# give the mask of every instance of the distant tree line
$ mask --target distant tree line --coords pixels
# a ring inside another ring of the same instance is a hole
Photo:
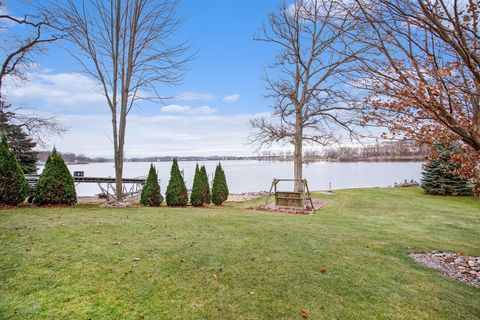
[[[359,147],[341,147],[337,149],[329,150],[325,151],[325,157],[330,160],[341,161],[374,161],[378,160],[395,161],[425,160],[428,155],[428,147],[425,145],[421,145],[415,141],[400,141],[381,143],[382,144],[367,145]]]
[[[304,163],[319,161],[409,161],[424,161],[428,155],[428,146],[420,144],[411,140],[405,140],[403,141],[392,141],[374,144],[357,146],[344,146],[336,148],[321,150],[305,150],[303,154]],[[261,160],[280,161],[293,161],[293,151],[287,151],[273,152],[268,150],[261,151]]]
[[[84,163],[106,162],[110,162],[113,160],[112,159],[101,157],[94,157],[94,158],[86,156],[82,154],[68,153],[60,153],[65,162],[70,163],[68,164],[77,163],[81,164]],[[50,153],[50,151],[38,151],[37,154],[37,160],[41,162],[45,162],[48,158]]]
[[[304,163],[329,160],[330,161],[424,161],[428,155],[428,147],[411,140],[404,140],[402,141],[390,141],[381,143],[357,146],[345,146],[334,149],[320,150],[316,150],[308,149],[303,151]],[[173,156],[149,157],[139,157],[126,159],[127,162],[170,162],[176,159],[179,161],[210,161],[233,160],[249,160],[272,161],[293,161],[293,151],[288,150],[275,152],[270,150],[262,150],[259,154],[252,156],[189,156],[177,157]],[[89,157],[82,154],[68,153],[60,153],[65,161],[70,164],[75,164],[112,162],[114,159],[102,157]],[[40,151],[36,153],[38,161],[45,162],[51,152],[47,151]]]

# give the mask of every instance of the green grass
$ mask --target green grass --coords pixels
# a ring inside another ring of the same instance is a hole
[[[307,311],[310,319],[478,319],[480,315],[480,289],[447,279],[438,272],[422,267],[408,257],[409,252],[428,250],[462,251],[466,254],[480,256],[480,202],[471,199],[427,196],[417,189],[366,189],[338,191],[336,196],[316,195],[321,198],[328,198],[329,203],[312,217],[248,211],[243,209],[261,200],[209,209],[149,208],[118,209],[80,206],[73,208],[20,208],[0,211],[0,319],[299,319],[301,310]]]

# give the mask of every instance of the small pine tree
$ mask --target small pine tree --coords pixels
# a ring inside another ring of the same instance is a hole
[[[173,159],[173,161],[170,174],[170,178],[168,186],[166,192],[166,201],[168,206],[186,206],[188,203],[188,191],[182,176],[176,159]]]
[[[197,164],[195,169],[195,173],[190,200],[192,206],[201,206],[204,204],[203,199],[203,183],[200,170],[199,169],[198,164]]]
[[[437,155],[435,158],[429,159],[428,163],[425,165],[422,173],[423,177],[421,182],[421,186],[425,191],[426,193],[434,195],[472,195],[472,189],[469,185],[468,180],[464,179],[453,173],[455,166],[451,161],[451,157],[455,151],[455,146],[445,146],[437,145]]]
[[[23,201],[27,197],[28,189],[28,183],[25,178],[24,174],[14,154],[10,149],[8,145],[6,136],[2,135],[0,143],[0,204],[11,205],[16,205]]]
[[[160,186],[159,186],[157,173],[153,164],[151,164],[146,182],[144,187],[143,187],[140,199],[140,204],[147,206],[160,206],[163,201],[163,198],[160,192]]]
[[[209,184],[208,177],[205,166],[203,164],[200,170],[200,174],[202,182],[202,200],[204,204],[210,204],[211,202],[210,186]]]
[[[221,176],[222,186],[222,191],[221,193],[223,201],[225,201],[227,200],[229,195],[229,191],[226,179],[225,173],[222,167],[221,168],[221,164],[219,164]]]
[[[37,161],[37,153],[33,150],[37,144],[33,139],[26,134],[22,128],[11,122],[12,112],[7,110],[12,108],[12,106],[6,104],[2,101],[0,101],[0,109],[3,109],[0,113],[0,131],[5,133],[10,150],[14,153],[20,166],[25,174],[32,174],[36,173],[37,169],[36,165]]]
[[[220,163],[216,166],[215,175],[213,182],[212,193],[212,202],[216,205],[220,205],[229,198],[228,197],[229,192],[224,171],[223,170]]]
[[[49,156],[46,162],[45,167],[37,183],[34,194],[34,202],[41,205],[48,204],[57,205],[55,204],[68,205],[74,205],[77,201],[77,197],[73,178],[60,154],[54,148],[52,152]]]

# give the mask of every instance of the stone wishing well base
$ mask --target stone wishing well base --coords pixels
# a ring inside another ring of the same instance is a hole
[[[292,214],[298,214],[307,215],[315,213],[318,210],[326,204],[327,202],[326,200],[316,199],[317,200],[312,200],[313,205],[313,209],[311,206],[307,206],[303,209],[299,208],[290,208],[278,206],[271,204],[265,206],[249,208],[249,210],[263,211],[270,212],[274,212]]]

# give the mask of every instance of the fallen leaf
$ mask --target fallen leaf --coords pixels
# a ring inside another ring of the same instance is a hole
[[[307,311],[303,310],[300,312],[301,317],[305,319],[308,318],[309,315]]]
[[[326,273],[327,271],[328,270],[321,268],[323,269],[320,269],[321,274],[322,273]]]

